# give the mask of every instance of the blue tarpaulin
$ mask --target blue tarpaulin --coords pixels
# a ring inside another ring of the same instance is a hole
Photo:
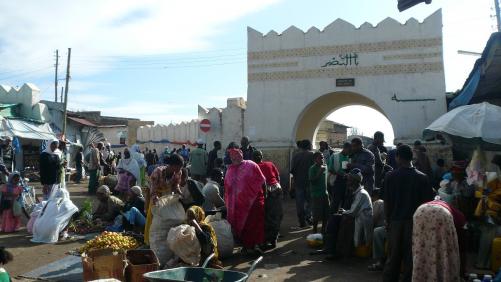
[[[462,90],[449,104],[449,110],[451,110],[457,107],[466,105],[470,102],[474,95],[476,91],[480,81],[480,68],[477,68],[465,87]]]

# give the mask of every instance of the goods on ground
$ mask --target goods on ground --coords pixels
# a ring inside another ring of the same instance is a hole
[[[117,251],[124,251],[137,248],[140,246],[139,242],[131,236],[126,236],[116,232],[110,232],[106,231],[93,239],[86,242],[84,246],[80,250],[81,253],[87,252],[91,250],[106,249],[111,249]]]

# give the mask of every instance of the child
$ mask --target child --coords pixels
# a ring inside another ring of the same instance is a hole
[[[322,234],[326,234],[325,233],[327,222],[329,215],[329,211],[330,207],[326,186],[326,167],[324,164],[324,158],[322,152],[316,152],[313,156],[314,161],[314,165],[310,167],[309,171],[310,189],[311,202],[313,218],[313,233],[317,233],[317,226],[320,220],[322,222]]]
[[[13,260],[13,257],[11,253],[6,250],[5,249],[4,247],[0,247],[0,282],[9,282],[12,280],[11,279],[8,273],[2,266]]]

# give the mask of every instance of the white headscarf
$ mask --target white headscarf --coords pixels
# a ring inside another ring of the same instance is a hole
[[[133,175],[136,179],[136,181],[140,181],[140,168],[137,161],[132,157],[132,153],[131,152],[131,157],[127,159],[123,158],[121,158],[117,166],[117,169],[122,169],[127,171]]]
[[[141,153],[140,148],[138,144],[135,144],[131,146],[130,150],[131,158],[135,159],[139,167],[146,167],[146,163],[144,159],[144,155]]]
[[[51,144],[56,143],[59,145],[59,140],[54,138],[48,142],[46,147],[44,151],[42,151],[51,155],[56,155],[60,158],[62,157],[62,153],[57,147],[53,152],[51,149]]]

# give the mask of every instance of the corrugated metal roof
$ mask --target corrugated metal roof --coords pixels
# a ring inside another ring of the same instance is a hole
[[[74,117],[68,116],[68,119],[72,120],[83,125],[92,127],[96,127],[98,126],[93,123],[85,119],[81,118]]]

